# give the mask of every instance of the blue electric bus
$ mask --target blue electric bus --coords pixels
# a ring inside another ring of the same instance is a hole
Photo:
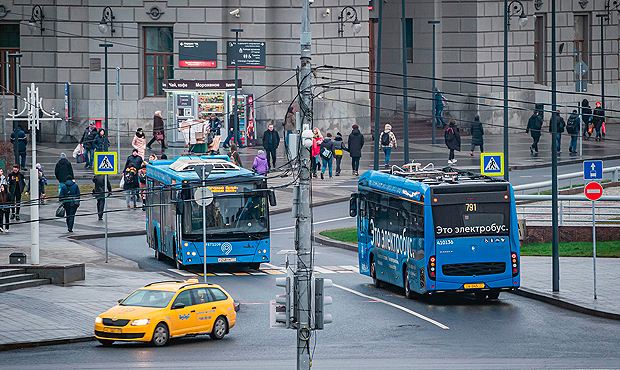
[[[155,255],[159,261],[167,257],[176,262],[177,267],[203,264],[203,229],[202,206],[196,202],[196,192],[202,185],[195,168],[207,164],[213,167],[207,178],[206,187],[210,191],[200,197],[208,197],[210,202],[206,209],[207,263],[212,264],[230,263],[247,265],[258,270],[261,262],[270,262],[269,204],[275,205],[275,199],[272,192],[268,190],[266,178],[230,163],[228,156],[182,156],[172,160],[159,160],[147,165],[146,227],[148,246],[155,250]]]
[[[501,291],[518,289],[520,282],[520,259],[517,217],[512,187],[508,182],[472,173],[447,168],[443,170],[415,170],[409,171],[394,169],[389,173],[369,170],[359,178],[358,193],[352,195],[350,207],[351,216],[357,216],[359,269],[361,274],[371,276],[375,285],[379,287],[383,282],[403,287],[408,299],[417,294],[431,294],[447,292],[472,292],[480,300],[497,299]]]

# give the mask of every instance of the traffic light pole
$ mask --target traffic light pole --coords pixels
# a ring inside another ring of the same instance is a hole
[[[293,305],[296,309],[297,327],[297,370],[311,369],[311,339],[313,332],[311,316],[312,248],[311,242],[312,222],[310,202],[310,151],[303,145],[299,145],[299,152],[300,165],[299,184],[295,188],[296,202],[296,225],[295,246],[297,251],[296,280],[297,285],[294,289],[295,296]],[[309,1],[303,1],[301,20],[300,45],[301,49],[300,70],[300,92],[299,99],[301,126],[303,130],[310,130],[312,121],[311,40],[310,15]]]

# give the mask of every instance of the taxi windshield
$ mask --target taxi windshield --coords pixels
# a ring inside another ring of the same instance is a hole
[[[166,307],[174,295],[176,293],[170,291],[148,290],[143,290],[141,289],[134,292],[126,298],[119,304],[122,306],[134,306],[145,307],[162,308]]]

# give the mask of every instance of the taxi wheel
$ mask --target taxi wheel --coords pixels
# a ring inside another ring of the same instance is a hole
[[[219,340],[223,338],[228,331],[228,325],[227,321],[223,316],[219,316],[216,320],[213,326],[213,330],[211,334],[210,335],[211,338],[215,340]]]
[[[165,346],[168,342],[169,338],[169,331],[167,325],[163,323],[159,323],[154,330],[153,336],[152,339],[152,344],[157,347]]]
[[[97,339],[101,344],[102,346],[107,347],[112,346],[114,342],[113,340]]]

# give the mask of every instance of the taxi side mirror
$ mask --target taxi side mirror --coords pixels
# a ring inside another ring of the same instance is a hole
[[[180,309],[185,308],[185,304],[183,303],[174,303],[172,307],[172,309]]]
[[[119,304],[122,303],[123,299],[118,299],[117,301]]]

